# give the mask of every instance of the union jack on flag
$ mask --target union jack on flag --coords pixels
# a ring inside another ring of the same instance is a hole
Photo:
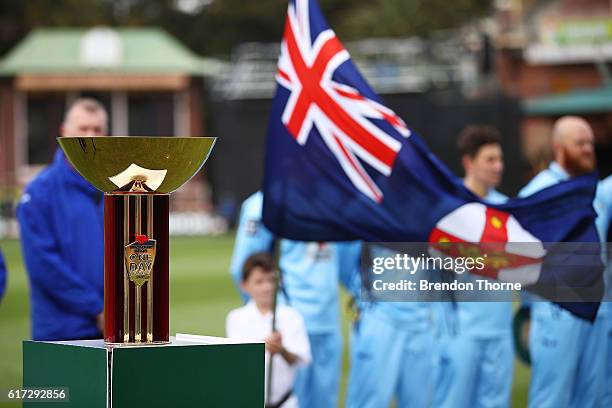
[[[350,56],[331,28],[325,26],[322,17],[317,21],[317,10],[309,0],[296,0],[289,5],[276,78],[279,85],[287,89],[290,94],[282,113],[281,119],[291,135],[301,146],[307,143],[314,127],[328,148],[333,154],[349,179],[357,189],[376,202],[381,202],[383,194],[362,163],[366,163],[379,173],[389,176],[398,153],[402,146],[398,138],[410,136],[410,132],[403,120],[390,109],[380,103],[351,62]]]
[[[597,179],[592,175],[574,178],[521,200],[511,200],[506,204],[492,205],[475,196],[431,152],[417,134],[410,131],[402,120],[386,106],[361,76],[347,51],[327,24],[315,0],[290,0],[276,77],[278,84],[271,109],[268,130],[264,181],[263,220],[267,228],[280,237],[304,241],[430,242],[442,248],[444,242],[475,243],[489,241],[499,243],[494,262],[486,275],[499,279],[540,285],[554,283],[554,287],[595,287],[597,296],[602,278],[599,254],[592,256],[593,268],[551,268],[547,262],[550,247],[545,243],[568,242],[598,242],[592,204]],[[593,319],[598,309],[598,301],[562,306],[585,319]],[[518,250],[505,244],[517,240],[529,245]],[[477,249],[492,248],[480,245]]]

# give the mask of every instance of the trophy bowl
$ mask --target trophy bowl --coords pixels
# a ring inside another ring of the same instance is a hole
[[[171,193],[188,181],[200,170],[207,159],[216,141],[215,137],[143,137],[108,136],[104,137],[59,137],[58,141],[67,158],[77,171],[96,188],[106,193],[118,193],[130,191],[135,183],[139,183],[138,188],[142,187],[145,191],[153,193]]]
[[[104,340],[109,345],[163,344],[169,342],[169,195],[189,180],[200,170],[207,159],[216,141],[215,137],[128,137],[106,136],[102,137],[62,137],[57,140],[73,167],[96,188],[104,192]]]

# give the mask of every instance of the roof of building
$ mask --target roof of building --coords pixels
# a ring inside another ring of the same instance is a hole
[[[151,74],[161,74],[165,73],[199,75],[214,75],[223,68],[224,63],[219,60],[199,57],[162,29],[156,28],[118,28],[98,27],[93,29],[79,28],[45,28],[33,30],[0,61],[0,75],[37,74],[82,74],[86,73]]]
[[[612,86],[605,86],[600,88],[576,90],[559,94],[545,96],[529,99],[523,103],[523,110],[526,115],[531,116],[546,116],[572,114],[588,114],[612,112]]]

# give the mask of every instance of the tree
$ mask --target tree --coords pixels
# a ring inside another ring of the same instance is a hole
[[[179,0],[41,0],[37,1],[3,0],[0,4],[0,56],[4,53],[31,29],[42,26],[67,26],[80,27],[104,24],[115,26],[162,26],[197,53],[205,55],[227,55],[235,45],[245,42],[278,42],[282,35],[287,5],[287,0],[203,0],[195,13],[186,12],[177,7]],[[384,0],[318,0],[330,24],[342,39],[350,40],[368,37],[385,37],[418,35],[425,36],[433,30],[455,27],[488,12],[493,0]]]

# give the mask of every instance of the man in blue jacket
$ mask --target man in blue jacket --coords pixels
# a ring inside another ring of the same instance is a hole
[[[592,323],[578,318],[553,303],[546,301],[535,301],[532,306],[529,346],[531,354],[532,366],[531,382],[529,392],[529,407],[588,407],[601,406],[605,372],[606,341],[605,322],[608,318],[605,303],[601,306],[596,321]],[[519,192],[519,196],[524,197],[572,177],[591,172],[595,169],[594,136],[590,126],[582,117],[566,116],[556,121],[553,132],[553,144],[555,159],[548,168],[539,173]],[[595,208],[601,217],[603,208],[597,203],[601,190],[598,186]]]
[[[1,249],[0,250],[0,301],[1,301],[4,295],[5,290],[6,286],[6,276],[7,274],[6,267],[3,255]]]
[[[360,249],[360,243],[323,243],[294,241],[282,239],[279,244],[279,266],[282,273],[284,292],[279,297],[279,302],[287,302],[303,316],[311,346],[312,360],[310,365],[300,368],[297,374],[295,385],[295,391],[301,408],[314,408],[337,407],[342,351],[342,339],[340,327],[339,293],[338,282],[342,281],[347,288],[351,289],[351,280],[357,272]],[[263,198],[261,191],[249,196],[242,205],[231,267],[232,276],[239,289],[242,265],[248,256],[255,252],[272,251],[275,237],[261,222]],[[243,299],[247,296],[242,293]]]
[[[80,176],[67,160],[59,147],[55,154],[53,163],[28,184],[17,207],[17,216],[20,227],[20,236],[26,267],[30,282],[32,334],[33,340],[59,340],[101,338],[103,329],[103,289],[104,285],[103,268],[103,195]],[[81,136],[104,136],[107,131],[107,112],[96,100],[83,98],[75,101],[66,113],[60,132],[62,137]]]

